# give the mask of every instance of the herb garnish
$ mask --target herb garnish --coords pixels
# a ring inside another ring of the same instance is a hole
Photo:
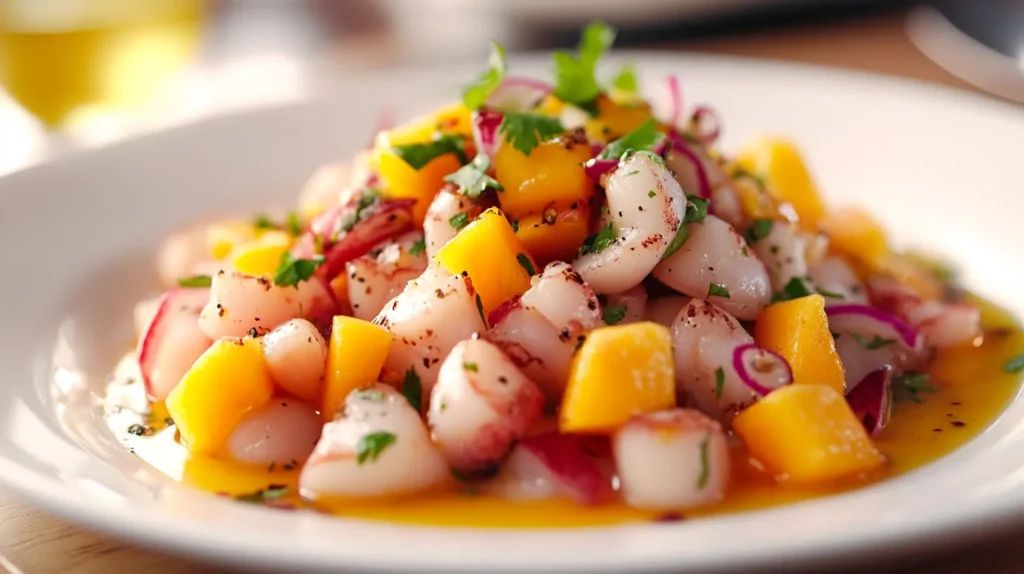
[[[755,219],[747,230],[745,237],[749,243],[754,243],[768,236],[772,231],[774,224],[774,220],[770,219]]]
[[[357,463],[361,465],[368,461],[372,462],[376,461],[385,449],[395,442],[396,438],[394,434],[386,431],[378,431],[363,436],[358,442],[356,446],[356,455]]]
[[[632,64],[626,64],[615,77],[612,82],[612,87],[619,93],[628,96],[637,93],[637,82],[635,70]]]
[[[478,364],[474,362],[464,362],[463,365],[464,370],[472,372],[478,372]]]
[[[609,222],[606,227],[602,227],[598,233],[590,236],[585,240],[578,251],[578,255],[583,255],[593,253],[599,253],[613,244],[617,238],[617,234],[611,222]]]
[[[708,453],[709,443],[711,436],[708,432],[700,444],[700,458],[701,470],[697,484],[698,489],[703,489],[707,484],[709,476],[709,457]]]
[[[425,243],[425,239],[420,239],[413,244],[408,250],[409,254],[413,256],[417,256],[425,251],[426,246]]]
[[[656,192],[654,190],[650,190],[648,193],[648,197],[650,198],[654,198],[656,196]]]
[[[402,393],[411,406],[417,411],[420,411],[422,407],[422,385],[421,380],[414,368],[410,366],[404,377],[401,388]]]
[[[803,279],[798,277],[794,277],[787,282],[782,291],[773,295],[771,301],[772,303],[796,299],[811,295],[812,291],[807,286]]]
[[[529,257],[524,253],[519,253],[516,257],[517,261],[526,271],[529,276],[533,276],[537,274],[534,267]]]
[[[559,119],[542,115],[525,113],[506,113],[498,130],[515,149],[528,156],[540,143],[561,134],[565,131]]]
[[[290,488],[285,485],[270,484],[267,488],[254,491],[250,493],[241,494],[233,496],[235,500],[248,503],[261,503],[270,500],[280,499],[290,492]]]
[[[689,235],[688,229],[688,225],[692,223],[701,223],[706,219],[709,200],[692,195],[687,197],[687,203],[684,214],[683,220],[676,234],[670,242],[665,252],[662,256],[662,260],[666,259],[680,249],[688,239]]]
[[[664,139],[666,135],[656,130],[656,123],[653,119],[646,122],[622,137],[609,143],[600,154],[598,158],[618,160],[630,153],[638,151],[650,151]]]
[[[458,156],[460,163],[465,163],[467,160],[465,152],[465,141],[461,136],[452,134],[438,134],[431,142],[392,146],[392,150],[404,161],[416,170],[420,170],[434,159],[445,154],[453,153]]]
[[[507,60],[505,48],[499,43],[491,42],[491,51],[486,71],[472,84],[463,91],[463,103],[469,110],[477,110],[482,106],[493,92],[500,84],[507,71]]]
[[[836,299],[846,299],[844,294],[819,288],[818,287],[817,293],[825,297]]]
[[[449,218],[449,223],[453,229],[460,230],[467,225],[469,221],[469,217],[467,213],[461,212]]]
[[[886,339],[876,334],[873,338],[869,340],[858,334],[852,333],[850,335],[867,350],[875,350],[883,348],[896,342],[894,339]]]
[[[381,199],[380,193],[373,189],[366,189],[360,195],[356,203],[355,212],[347,213],[344,221],[340,221],[338,229],[332,240],[337,240],[337,236],[342,232],[347,232],[352,230],[358,222],[362,220],[368,209],[378,204]],[[320,241],[317,246],[317,252],[321,254],[323,250],[322,239],[318,233],[314,237]]]
[[[177,282],[178,286],[183,287],[210,287],[212,283],[212,277],[209,275],[196,275],[191,277],[179,278]]]
[[[289,252],[285,252],[282,256],[281,262],[274,276],[274,283],[278,286],[297,286],[298,283],[309,279],[320,266],[324,263],[326,258],[322,255],[315,255],[310,259],[297,259]]]
[[[255,214],[253,224],[257,230],[268,229],[277,229],[278,225],[272,221],[268,215],[260,213],[262,214]]]
[[[460,194],[473,199],[479,198],[482,193],[488,189],[503,191],[503,186],[496,180],[486,174],[490,166],[490,160],[486,154],[478,154],[473,160],[452,174],[445,176],[444,181],[456,185]]]
[[[618,305],[616,306],[610,306],[605,308],[603,312],[603,320],[608,325],[615,325],[623,320],[627,311],[627,307],[624,305]]]
[[[716,382],[715,385],[715,392],[716,398],[721,398],[723,393],[724,387],[724,382],[725,378],[724,371],[722,367],[718,367],[715,373]]]
[[[726,286],[722,284],[710,283],[708,297],[715,296],[726,298],[730,298],[730,293]]]
[[[934,386],[930,385],[930,375],[916,371],[906,371],[893,379],[893,383],[892,394],[894,402],[900,402],[908,400],[917,403],[922,402],[919,396],[919,392],[932,392],[937,390]]]
[[[562,101],[586,108],[593,108],[592,104],[601,91],[595,76],[596,64],[602,54],[612,46],[616,33],[614,29],[602,22],[595,22],[588,25],[583,31],[575,56],[565,52],[558,52],[554,54],[556,77],[554,95]]]
[[[1024,352],[1010,359],[1005,363],[1003,368],[1004,372],[1011,373],[1016,373],[1021,372],[1024,368]]]

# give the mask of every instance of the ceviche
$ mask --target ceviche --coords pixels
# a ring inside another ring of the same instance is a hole
[[[664,99],[644,98],[632,66],[605,76],[598,60],[611,46],[615,31],[597,22],[585,28],[576,53],[555,53],[553,82],[509,75],[504,49],[495,43],[487,68],[465,88],[460,101],[398,126],[386,126],[356,158],[318,169],[300,194],[296,212],[193,225],[167,238],[156,264],[167,291],[135,308],[139,341],[110,386],[108,418],[136,454],[185,482],[245,501],[371,517],[471,524],[583,524],[644,517],[664,519],[761,506],[856,487],[918,466],[960,445],[992,420],[1015,392],[1024,361],[1024,340],[1014,319],[961,289],[948,265],[892,248],[882,228],[862,209],[827,203],[794,145],[784,138],[758,137],[732,155],[716,145],[724,123],[711,106],[685,107],[680,78],[666,78]]]

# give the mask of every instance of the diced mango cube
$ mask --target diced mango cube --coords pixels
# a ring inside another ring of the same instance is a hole
[[[182,439],[192,454],[210,456],[219,453],[233,430],[246,413],[269,402],[274,392],[274,385],[264,360],[262,346],[258,340],[250,338],[223,338],[216,341],[193,365],[166,399],[167,409],[174,421]]]
[[[249,221],[225,221],[211,225],[207,232],[207,242],[212,258],[219,260],[224,259],[237,247],[258,238],[258,231],[253,223]]]
[[[551,208],[563,210],[578,202],[585,202],[594,194],[593,183],[586,174],[584,165],[593,155],[590,145],[587,141],[577,141],[565,138],[557,138],[551,141],[542,143],[532,150],[529,156],[515,149],[512,145],[505,143],[499,148],[494,160],[495,176],[505,190],[497,195],[502,209],[512,217],[519,218]]]
[[[780,478],[802,483],[833,481],[871,470],[883,464],[885,458],[874,446],[863,425],[850,408],[843,396],[827,386],[815,385],[790,385],[774,391],[739,414],[733,421],[734,431],[745,440],[749,452]]]
[[[482,304],[485,316],[506,301],[525,292],[530,286],[530,270],[539,271],[526,249],[501,211],[490,207],[441,248],[435,256],[436,261],[449,272],[455,274],[467,273]]]
[[[470,110],[461,103],[454,103],[443,107],[431,113],[426,114],[378,135],[377,147],[386,147],[428,142],[438,133],[463,135],[468,137],[472,136],[472,120]]]
[[[799,217],[799,223],[808,228],[815,228],[825,214],[825,204],[797,146],[787,139],[762,136],[747,144],[737,158],[736,163],[748,171],[765,179],[769,190],[776,198],[791,205]]]
[[[801,298],[769,305],[761,313],[755,322],[755,340],[758,345],[778,353],[788,361],[793,372],[794,383],[798,385],[807,384],[828,386],[843,396],[845,386],[845,371],[835,347],[835,342],[829,329],[828,320],[824,307],[824,298],[816,293]]]
[[[241,273],[252,276],[272,276],[280,266],[283,255],[290,249],[293,242],[292,238],[288,233],[281,231],[270,231],[262,235],[259,239],[248,242],[236,248],[230,257],[234,269]]]
[[[870,268],[877,269],[888,253],[889,248],[884,229],[870,215],[862,210],[854,208],[847,208],[830,211],[821,222],[822,229],[829,235],[830,246],[840,253],[857,259],[867,264]]]
[[[332,330],[328,350],[328,356],[321,412],[326,421],[332,420],[348,395],[354,390],[377,381],[390,348],[393,336],[388,330],[370,322],[346,316],[339,316],[333,318]]]
[[[667,327],[651,322],[639,322],[599,328],[591,332],[575,356],[560,411],[559,426],[562,432],[599,433],[611,432],[634,416],[673,407],[676,403],[674,367],[671,336]]]
[[[650,105],[643,101],[631,102],[617,102],[602,94],[597,101],[598,114],[590,118],[584,126],[585,132],[590,140],[605,143],[615,140],[632,131],[654,117]]]
[[[518,228],[516,234],[539,266],[538,270],[554,260],[571,261],[575,256],[577,251],[589,234],[590,207],[586,202],[580,202],[576,208],[558,212],[553,209],[521,218],[517,222]]]

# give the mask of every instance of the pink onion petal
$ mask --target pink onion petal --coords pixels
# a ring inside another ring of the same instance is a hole
[[[483,153],[493,160],[496,152],[501,143],[498,131],[505,116],[501,113],[496,111],[485,109],[472,112],[472,128],[475,145],[478,153]]]
[[[526,77],[506,77],[502,82],[492,93],[485,103],[487,107],[510,112],[526,112],[532,110],[542,99],[553,91],[553,87],[549,83]]]
[[[867,374],[845,398],[855,414],[862,422],[869,433],[874,434],[882,430],[887,424],[890,418],[891,404],[892,366],[884,365]]]
[[[605,144],[597,142],[593,142],[591,145],[592,155],[596,157],[603,151],[606,146]]]
[[[699,184],[699,188],[696,195],[704,199],[711,198],[711,188],[708,176],[702,160],[696,153],[691,150],[683,137],[677,131],[673,130],[667,135],[666,140],[670,143],[670,147],[665,151],[677,151],[687,159],[694,165]]]
[[[670,106],[669,109],[669,124],[674,127],[678,125],[679,118],[682,114],[683,106],[682,95],[677,76],[673,75],[669,75],[666,79],[666,86],[668,93]]]
[[[851,328],[853,324],[859,326],[853,331],[865,331],[871,334],[895,334],[909,349],[916,350],[920,341],[918,333],[906,322],[892,314],[868,305],[856,304],[843,304],[827,307],[826,311],[830,324],[834,330],[840,330],[839,325],[833,323],[847,323],[846,328]]]
[[[584,166],[585,172],[590,179],[598,182],[603,175],[612,171],[618,166],[618,160],[608,159],[592,158],[585,163]]]
[[[703,146],[710,146],[717,140],[721,133],[722,123],[718,112],[709,106],[701,105],[696,108],[691,116],[691,123],[695,130],[694,136]],[[706,129],[704,129],[705,124],[711,125]]]
[[[751,343],[737,346],[733,353],[733,367],[743,383],[760,396],[765,396],[772,391],[793,382],[793,376],[791,368],[787,361],[779,354]],[[766,370],[757,364],[761,362],[767,363],[770,368]]]

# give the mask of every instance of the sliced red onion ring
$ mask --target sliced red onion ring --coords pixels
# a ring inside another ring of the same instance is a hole
[[[584,168],[587,175],[592,181],[599,181],[603,175],[612,171],[618,166],[618,160],[593,158],[584,163]]]
[[[478,153],[483,153],[493,160],[495,154],[501,143],[501,138],[498,132],[500,126],[504,118],[504,115],[496,111],[485,109],[472,112],[472,128],[475,145]]]
[[[707,199],[711,197],[711,188],[708,176],[703,162],[699,156],[691,149],[683,137],[677,131],[673,130],[667,135],[666,141],[671,145],[665,149],[665,153],[675,151],[691,162],[694,167],[698,182],[699,188],[695,194],[702,198]]]
[[[486,106],[508,112],[526,112],[532,110],[542,99],[554,90],[550,84],[527,77],[506,77],[502,82],[492,93],[486,102]]]
[[[890,418],[891,402],[892,366],[884,365],[865,376],[858,384],[845,398],[855,414],[862,422],[869,433],[874,434],[882,430],[887,424]]]
[[[722,123],[719,115],[715,109],[705,105],[701,105],[696,108],[691,116],[690,122],[697,140],[704,146],[710,146],[717,140],[721,132]]]
[[[777,353],[760,347],[751,343],[737,346],[733,353],[733,367],[740,378],[752,391],[761,396],[765,396],[773,390],[794,382],[791,368],[787,361]]]
[[[670,107],[669,108],[669,124],[675,128],[678,124],[679,119],[682,114],[683,104],[681,90],[679,86],[678,78],[674,75],[669,75],[666,79],[666,86],[668,93]]]
[[[597,142],[593,142],[595,143],[591,143],[592,155],[596,157],[603,151],[606,146],[605,144]]]
[[[827,307],[826,311],[829,321],[830,327],[834,331],[848,331],[860,334],[878,335],[884,338],[895,338],[902,342],[909,349],[916,350],[920,341],[919,335],[909,324],[892,314],[868,305],[856,304],[842,304]]]

